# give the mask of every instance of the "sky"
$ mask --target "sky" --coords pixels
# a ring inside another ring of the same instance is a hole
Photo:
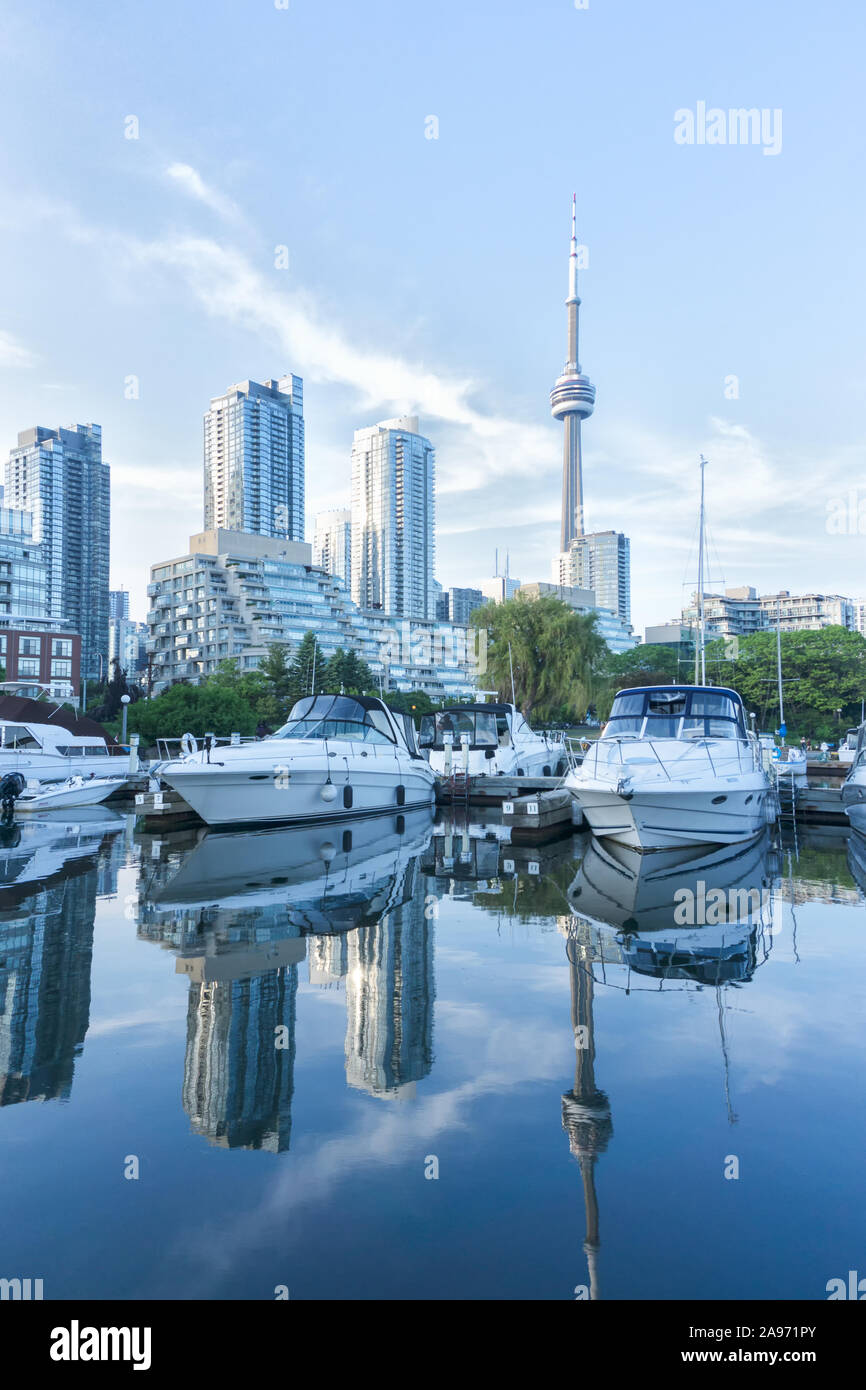
[[[699,456],[705,454],[711,584],[865,596],[864,233],[866,226],[862,82],[866,13],[855,1],[729,0],[727,4],[626,0],[438,0],[329,0],[111,0],[0,2],[0,266],[0,458],[31,426],[99,422],[112,475],[112,586],[130,589],[132,616],[145,617],[148,566],[182,553],[202,523],[202,413],[233,382],[298,373],[305,383],[307,515],[349,503],[352,431],[403,412],[417,413],[437,452],[437,578],[446,586],[475,585],[493,574],[496,549],[520,580],[547,580],[558,545],[562,441],[547,396],[565,361],[567,269],[572,191],[587,265],[581,274],[581,363],[597,387],[596,411],[583,429],[587,529],[622,529],[631,539],[634,629],[675,617],[695,584]],[[700,140],[699,102],[707,109],[766,111],[767,137],[755,144]],[[694,142],[681,143],[685,112],[695,113]]]

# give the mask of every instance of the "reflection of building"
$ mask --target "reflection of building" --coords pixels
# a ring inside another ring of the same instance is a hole
[[[316,935],[308,938],[308,975],[310,984],[321,986],[337,984],[346,976],[349,967],[348,936],[344,934]]]
[[[200,969],[190,983],[183,1091],[183,1104],[194,1130],[220,1146],[287,1151],[290,1144],[294,1076],[297,967],[296,963],[247,978],[206,981]],[[230,962],[232,957],[214,958]]]
[[[0,1106],[36,1099],[69,1098],[76,1057],[80,1054],[89,1022],[91,958],[97,879],[94,857],[89,856],[71,864],[68,876],[24,898],[15,889],[20,904],[13,908],[0,906]],[[2,890],[0,905],[13,896],[13,890]]]
[[[380,1097],[411,1096],[416,1082],[428,1074],[432,1065],[432,1033],[434,990],[433,955],[433,923],[425,916],[425,902],[417,860],[413,860],[407,870],[402,904],[373,924],[348,937],[346,1064],[348,1084]]]

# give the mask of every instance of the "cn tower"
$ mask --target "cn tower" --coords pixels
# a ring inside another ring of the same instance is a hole
[[[595,402],[595,387],[581,369],[579,359],[579,307],[581,302],[578,292],[578,254],[576,230],[576,195],[573,195],[571,244],[569,262],[569,293],[566,302],[568,313],[568,359],[550,394],[551,411],[553,416],[564,421],[563,483],[562,494],[561,551],[566,551],[573,538],[584,535],[581,444],[581,421],[592,414]]]

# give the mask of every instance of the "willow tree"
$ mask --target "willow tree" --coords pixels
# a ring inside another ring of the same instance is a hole
[[[529,722],[533,713],[544,719],[562,710],[579,715],[593,698],[595,670],[607,653],[606,644],[597,630],[595,613],[580,614],[553,596],[531,598],[519,591],[514,598],[501,603],[490,603],[473,613],[470,622],[487,631],[486,672],[479,673],[482,680],[496,689],[500,700],[511,701],[511,672],[513,668],[515,702]]]

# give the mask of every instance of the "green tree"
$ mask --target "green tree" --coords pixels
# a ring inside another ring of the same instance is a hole
[[[363,694],[374,688],[375,680],[369,666],[360,658],[355,651],[338,648],[330,659],[324,664],[323,679],[325,689],[338,693],[341,689],[348,694]]]
[[[485,606],[472,615],[473,624],[487,629],[487,680],[496,687],[500,700],[511,701],[511,668],[513,663],[515,700],[528,722],[533,714],[542,719],[564,709],[576,716],[592,702],[599,670],[608,648],[597,630],[595,614],[579,614],[552,595],[533,599],[518,591],[513,599]]]
[[[291,687],[290,665],[287,645],[275,643],[269,646],[265,657],[258,669],[268,687],[268,691],[278,702],[286,702],[289,698]]]
[[[323,687],[323,680],[326,663],[318,646],[317,638],[313,633],[308,631],[298,646],[289,665],[289,697],[292,703],[312,693],[319,693]],[[314,678],[316,690],[312,690]]]
[[[785,721],[790,733],[836,740],[848,725],[859,723],[862,698],[866,695],[866,638],[839,626],[781,634],[781,659]],[[748,710],[756,714],[759,728],[778,727],[780,716],[778,694],[776,633],[767,630],[739,639],[735,658],[721,640],[709,643],[706,650],[707,672],[715,684],[732,686],[741,696]]]

